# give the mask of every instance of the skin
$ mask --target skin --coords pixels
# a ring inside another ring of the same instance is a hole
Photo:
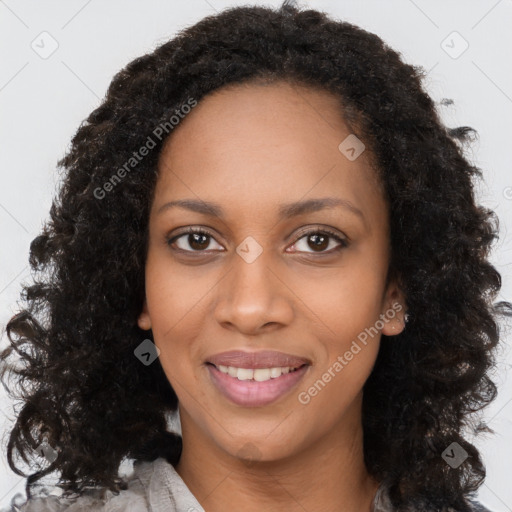
[[[151,329],[160,354],[160,362],[178,397],[184,448],[176,470],[206,511],[340,511],[369,511],[379,483],[372,479],[364,466],[361,417],[362,389],[377,357],[381,332],[391,337],[402,331],[404,307],[306,405],[297,400],[300,392],[307,391],[349,348],[358,335],[396,304],[405,305],[402,293],[395,282],[385,283],[389,262],[388,208],[370,164],[368,149],[352,162],[337,147],[351,132],[341,118],[338,100],[327,91],[280,82],[270,85],[254,84],[229,86],[204,97],[167,140],[159,162],[159,173],[149,219],[149,238],[146,269],[146,299],[137,323],[141,329]],[[229,350],[276,350],[308,358],[312,364],[296,388],[272,404],[261,407],[241,407],[230,402],[215,389],[205,362],[210,355]],[[278,209],[283,203],[325,197],[344,199],[361,211],[362,217],[341,206],[280,219]],[[224,212],[224,219],[174,206],[158,212],[169,200],[196,199],[218,203]],[[301,231],[309,227],[314,234],[328,227],[348,242],[347,248],[331,237],[319,248]],[[250,264],[235,251],[249,235],[262,247],[262,253]],[[186,234],[169,246],[167,240],[182,233],[187,226],[205,227],[212,235],[197,244]]]

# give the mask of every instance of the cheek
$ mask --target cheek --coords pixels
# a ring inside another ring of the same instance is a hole
[[[155,339],[163,345],[168,343],[167,338],[177,340],[191,337],[195,332],[199,332],[205,317],[206,304],[209,299],[211,291],[219,279],[215,272],[207,272],[207,269],[196,266],[187,267],[183,265],[177,265],[165,252],[153,250],[149,252],[146,267],[146,298],[151,319],[152,329]]]
[[[159,262],[157,257],[148,258],[146,270],[146,295],[147,305],[151,319],[151,325],[154,341],[160,352],[159,360],[168,379],[178,395],[180,394],[180,383],[187,383],[187,388],[191,389],[191,384],[197,378],[197,366],[200,360],[199,351],[193,340],[201,339],[201,333],[205,328],[204,324],[206,317],[205,307],[208,296],[208,291],[213,287],[212,278],[198,279],[196,269],[196,277],[188,276],[185,271],[179,272],[166,260]]]
[[[304,399],[298,401],[304,404],[315,403],[315,407],[326,407],[333,415],[351,402],[361,390],[373,367],[378,353],[382,323],[380,319],[385,278],[385,268],[382,263],[370,265],[368,260],[361,259],[357,263],[338,269],[308,292],[304,289],[298,293],[305,294],[311,322],[316,324],[316,336],[320,343],[317,349],[318,358],[316,367],[301,390],[304,394]]]
[[[309,311],[307,315],[315,323],[320,326],[333,350],[344,351],[344,345],[357,337],[359,333],[374,325],[378,319],[381,312],[385,281],[385,267],[382,261],[371,261],[362,257],[358,253],[354,253],[342,266],[322,275],[311,276],[307,279],[297,280],[293,291],[301,298]]]

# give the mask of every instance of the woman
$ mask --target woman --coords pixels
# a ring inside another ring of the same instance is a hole
[[[30,263],[42,277],[26,290],[27,308],[11,319],[7,327],[12,346],[2,353],[6,372],[8,357],[15,349],[27,366],[9,370],[26,388],[23,407],[8,440],[8,461],[15,472],[14,453],[44,461],[43,468],[27,479],[28,502],[17,508],[26,512],[58,510],[204,511],[459,511],[484,510],[473,498],[486,473],[477,449],[462,434],[472,415],[493,400],[496,387],[487,375],[499,339],[498,316],[512,311],[509,303],[493,303],[500,288],[500,275],[486,258],[497,233],[493,212],[476,203],[472,181],[480,172],[465,159],[457,140],[464,140],[470,128],[447,129],[440,121],[433,102],[421,86],[422,70],[406,64],[375,35],[312,10],[300,10],[286,2],[278,9],[240,6],[203,19],[151,53],[133,61],[114,77],[104,101],[79,129],[60,165],[67,172],[44,232],[31,243]],[[63,497],[36,496],[30,491],[38,479],[58,470]],[[169,415],[178,411],[182,435],[168,431]],[[134,459],[134,475],[119,478],[119,464]]]

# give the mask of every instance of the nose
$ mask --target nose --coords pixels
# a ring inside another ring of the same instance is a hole
[[[281,328],[290,324],[294,318],[293,293],[284,281],[284,277],[276,269],[271,267],[264,251],[255,261],[249,263],[237,254],[234,255],[232,265],[228,273],[220,282],[217,289],[218,299],[215,306],[215,318],[222,327],[248,335],[254,335]]]

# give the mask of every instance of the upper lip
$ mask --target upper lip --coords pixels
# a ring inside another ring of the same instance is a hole
[[[252,368],[256,369],[261,368],[286,367],[297,368],[306,364],[311,364],[307,358],[280,352],[267,350],[255,352],[250,352],[239,350],[233,350],[216,354],[208,358],[206,362],[211,363],[217,366],[221,365],[247,369]]]

